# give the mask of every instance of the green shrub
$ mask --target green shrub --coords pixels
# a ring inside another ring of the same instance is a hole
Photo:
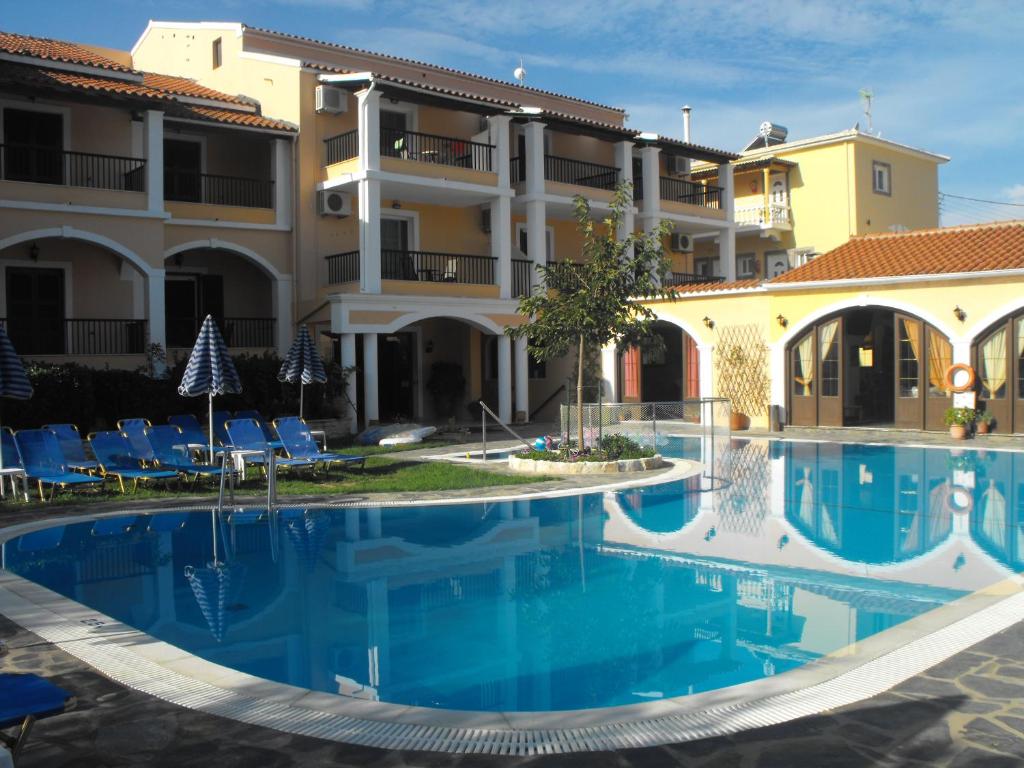
[[[974,409],[966,407],[949,407],[945,412],[945,424],[948,426],[970,426],[975,422],[976,416]]]
[[[654,455],[654,450],[643,447],[634,440],[624,435],[618,434],[610,434],[602,437],[599,446],[600,450],[606,455],[608,460],[647,458]]]

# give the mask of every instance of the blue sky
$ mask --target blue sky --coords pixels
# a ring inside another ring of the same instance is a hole
[[[694,141],[736,151],[755,135],[760,122],[767,119],[787,126],[794,139],[866,125],[857,91],[866,87],[874,91],[873,122],[883,137],[952,157],[940,172],[940,189],[949,194],[1022,204],[1016,209],[947,198],[943,221],[948,224],[1003,218],[1024,218],[1024,162],[1018,149],[1024,123],[1024,3],[977,0],[901,2],[802,0],[688,2],[655,0],[614,3],[574,0],[535,3],[507,0],[430,2],[399,0],[107,0],[103,3],[57,0],[46,3],[5,2],[0,29],[129,49],[150,19],[238,21],[426,61],[508,80],[521,55],[528,73],[527,84],[626,108],[633,128],[681,136],[680,105],[693,105]]]

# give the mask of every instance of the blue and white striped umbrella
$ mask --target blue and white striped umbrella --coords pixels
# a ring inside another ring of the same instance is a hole
[[[34,391],[26,374],[21,360],[17,354],[4,328],[0,325],[0,397],[22,400],[30,399]],[[3,469],[2,451],[0,451],[0,469]]]
[[[207,395],[209,402],[209,461],[213,462],[213,396],[227,393],[241,393],[242,386],[236,369],[217,326],[211,315],[207,315],[200,330],[191,354],[181,383],[178,389],[180,396],[194,396]]]
[[[327,376],[322,360],[304,324],[300,328],[279,371],[278,381],[300,384],[300,402],[299,417],[303,417],[303,391],[306,384],[327,382]]]

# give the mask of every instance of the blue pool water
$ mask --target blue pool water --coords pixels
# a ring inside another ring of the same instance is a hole
[[[467,710],[543,711],[621,705],[719,688],[785,672],[1006,577],[1024,566],[1024,454],[806,443],[761,440],[705,442],[675,438],[664,451],[709,462],[707,476],[618,492],[524,501],[374,508],[253,510],[214,518],[211,512],[135,515],[59,526],[15,538],[3,545],[7,569],[206,659],[263,677],[323,691],[404,704]]]

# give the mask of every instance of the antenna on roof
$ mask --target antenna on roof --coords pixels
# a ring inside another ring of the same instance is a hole
[[[513,77],[517,80],[519,85],[523,87],[525,79],[527,73],[523,65],[523,59],[521,56],[519,66],[514,69],[513,73]]]
[[[872,111],[873,91],[867,88],[862,88],[859,92],[859,96],[863,105],[863,109],[867,122],[867,133],[873,133],[872,116]]]

